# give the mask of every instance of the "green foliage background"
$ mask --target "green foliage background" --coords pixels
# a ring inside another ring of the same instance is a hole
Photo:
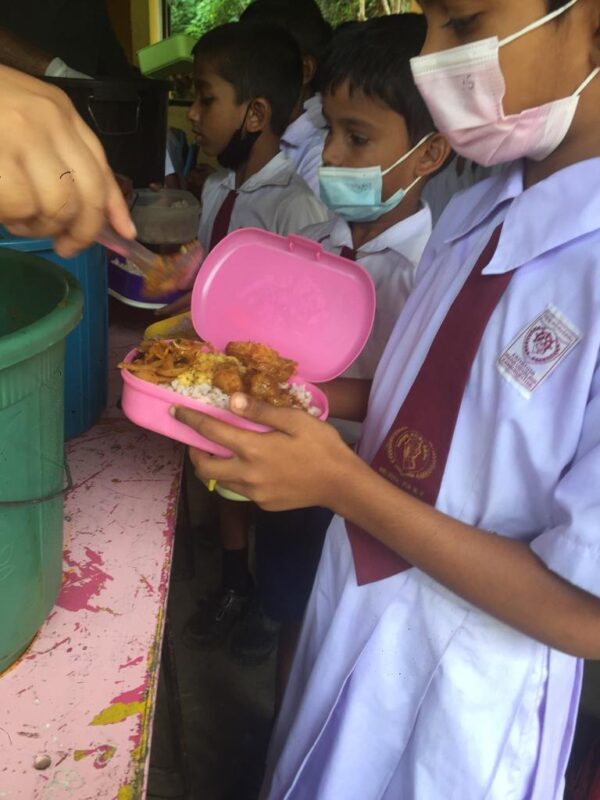
[[[171,11],[171,23],[172,33],[187,33],[198,36],[215,26],[237,19],[250,0],[168,0]],[[406,11],[410,9],[410,0],[364,0],[317,0],[325,16],[334,26],[342,22],[360,18],[364,8],[366,16],[378,16],[389,12]]]

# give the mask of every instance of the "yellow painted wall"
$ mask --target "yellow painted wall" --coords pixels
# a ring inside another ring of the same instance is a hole
[[[151,44],[150,27],[150,5],[148,0],[130,0],[131,16],[132,28],[131,32],[132,38],[132,50],[135,55],[139,49]]]
[[[113,27],[131,63],[137,64],[137,51],[145,46],[158,42],[163,36],[162,25],[161,0],[107,0],[107,6]]]

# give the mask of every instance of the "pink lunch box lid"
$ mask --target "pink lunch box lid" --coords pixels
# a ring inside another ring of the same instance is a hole
[[[331,380],[345,371],[359,355],[367,342],[374,320],[376,304],[375,288],[369,273],[360,265],[325,251],[318,243],[293,235],[286,237],[262,230],[247,228],[232,232],[207,255],[194,285],[191,307],[193,324],[198,334],[222,351],[230,341],[254,341],[270,345],[283,356],[298,361],[298,374],[308,381],[315,383]]]

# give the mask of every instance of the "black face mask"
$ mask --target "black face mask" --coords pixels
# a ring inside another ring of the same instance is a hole
[[[261,131],[247,132],[245,129],[246,120],[250,106],[248,106],[243,122],[239,129],[235,131],[230,140],[222,152],[218,154],[217,159],[218,163],[223,167],[232,171],[236,171],[248,161],[253,147],[255,143],[261,134]]]

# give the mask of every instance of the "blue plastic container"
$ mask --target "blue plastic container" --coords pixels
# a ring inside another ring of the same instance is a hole
[[[66,260],[59,257],[52,249],[52,242],[48,239],[28,239],[15,237],[0,227],[0,247],[32,253],[57,263],[76,277],[82,288],[84,299],[84,316],[82,322],[66,339],[65,382],[65,439],[70,439],[86,431],[95,423],[106,406],[108,382],[108,287],[106,250],[97,244],[72,259]]]

